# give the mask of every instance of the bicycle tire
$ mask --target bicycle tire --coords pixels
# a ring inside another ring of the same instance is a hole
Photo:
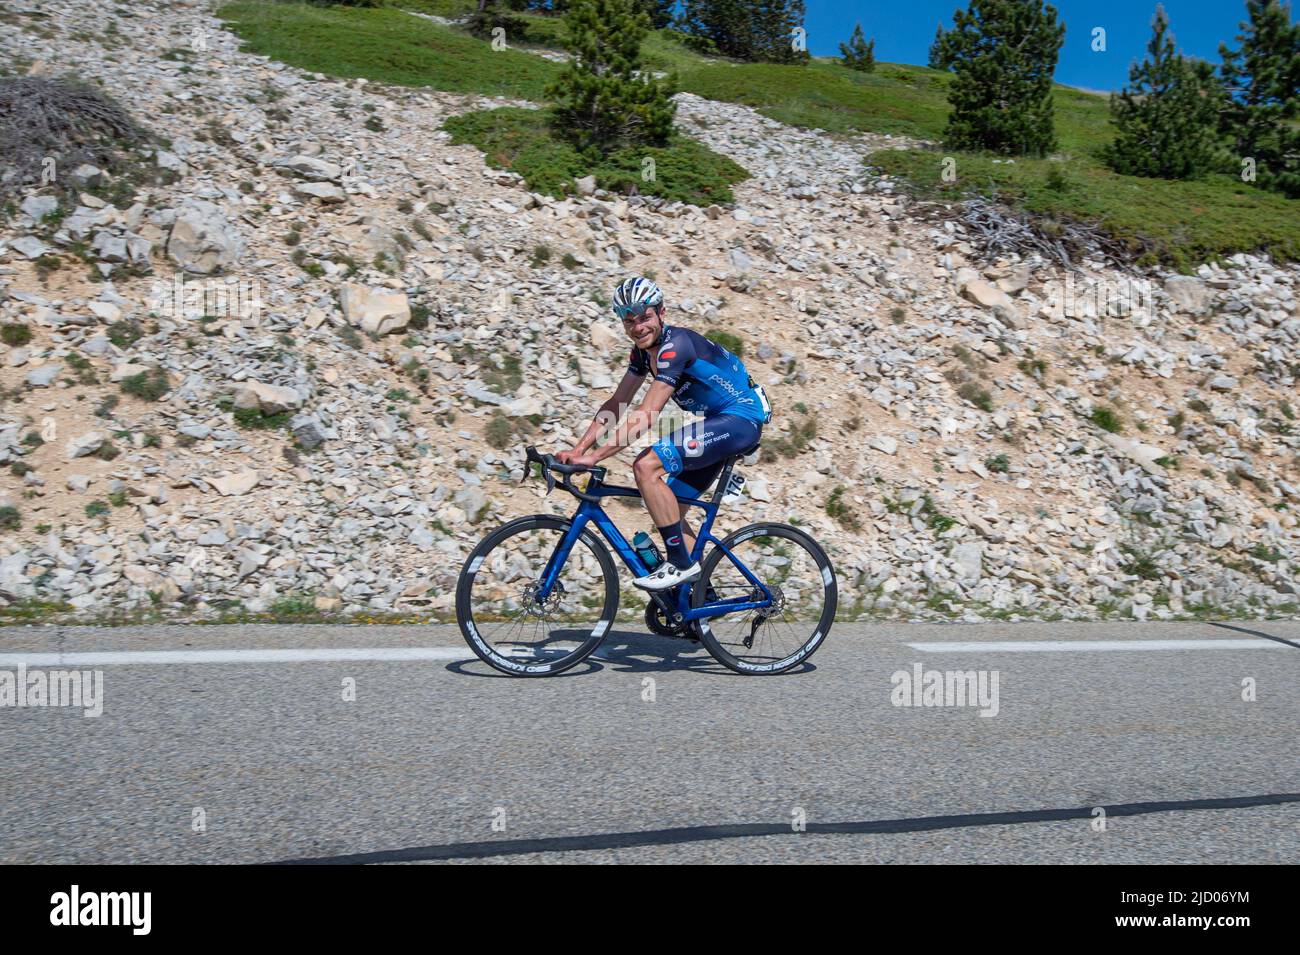
[[[825,602],[807,640],[803,641],[795,651],[775,661],[759,663],[747,662],[728,650],[711,627],[708,618],[697,620],[696,626],[702,642],[716,660],[733,671],[748,675],[771,675],[785,672],[807,661],[828,636],[837,609],[838,591],[833,566],[821,545],[808,534],[793,526],[771,522],[760,522],[740,528],[721,541],[729,549],[750,539],[761,536],[783,538],[799,544],[812,558],[823,586]],[[721,548],[715,546],[704,559],[700,578],[693,584],[691,602],[693,609],[705,604],[708,587],[720,563],[727,558]],[[719,580],[713,584],[721,594],[726,586]],[[750,571],[761,577],[751,566]]]
[[[456,601],[457,619],[462,635],[471,649],[481,660],[499,671],[512,676],[527,677],[555,676],[579,664],[598,647],[615,621],[619,603],[618,574],[612,558],[604,543],[586,528],[575,547],[585,544],[599,565],[605,586],[603,607],[589,633],[575,650],[554,661],[523,663],[493,651],[481,633],[481,626],[474,620],[472,604],[474,582],[484,563],[496,547],[513,536],[536,529],[557,531],[557,541],[571,528],[572,520],[549,515],[534,515],[514,520],[494,530],[479,543],[467,558],[458,579]]]

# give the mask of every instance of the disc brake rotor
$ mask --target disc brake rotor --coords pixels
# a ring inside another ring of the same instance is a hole
[[[558,612],[564,591],[563,583],[557,581],[550,595],[543,600],[537,600],[537,594],[540,587],[535,583],[529,584],[525,586],[521,596],[521,606],[528,615],[543,619],[548,618]]]

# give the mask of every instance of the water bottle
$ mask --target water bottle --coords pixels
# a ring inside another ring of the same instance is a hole
[[[659,551],[649,536],[644,531],[640,531],[633,537],[633,546],[641,560],[648,570],[652,571],[663,561]]]

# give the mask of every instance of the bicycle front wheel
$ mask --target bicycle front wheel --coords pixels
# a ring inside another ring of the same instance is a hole
[[[457,591],[457,617],[464,638],[478,657],[501,672],[517,676],[552,676],[573,667],[596,649],[616,617],[618,602],[617,570],[606,547],[586,529],[568,555],[549,595],[539,594],[545,567],[571,526],[571,521],[541,514],[512,521],[488,535],[471,553],[461,573]]]
[[[772,606],[701,619],[698,624],[702,643],[721,664],[743,674],[771,674],[785,672],[806,661],[824,640],[834,620],[837,603],[837,586],[831,562],[816,540],[794,526],[772,523],[758,523],[739,529],[721,542],[732,556],[715,546],[704,561],[700,579],[692,585],[692,607],[727,600],[762,601],[763,593],[739,570],[742,565],[772,593]],[[709,589],[718,595],[711,599]]]

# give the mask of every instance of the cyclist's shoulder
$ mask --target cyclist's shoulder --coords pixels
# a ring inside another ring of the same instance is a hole
[[[661,351],[668,350],[681,352],[690,357],[706,354],[712,343],[701,334],[691,329],[680,326],[665,326],[661,347]]]

